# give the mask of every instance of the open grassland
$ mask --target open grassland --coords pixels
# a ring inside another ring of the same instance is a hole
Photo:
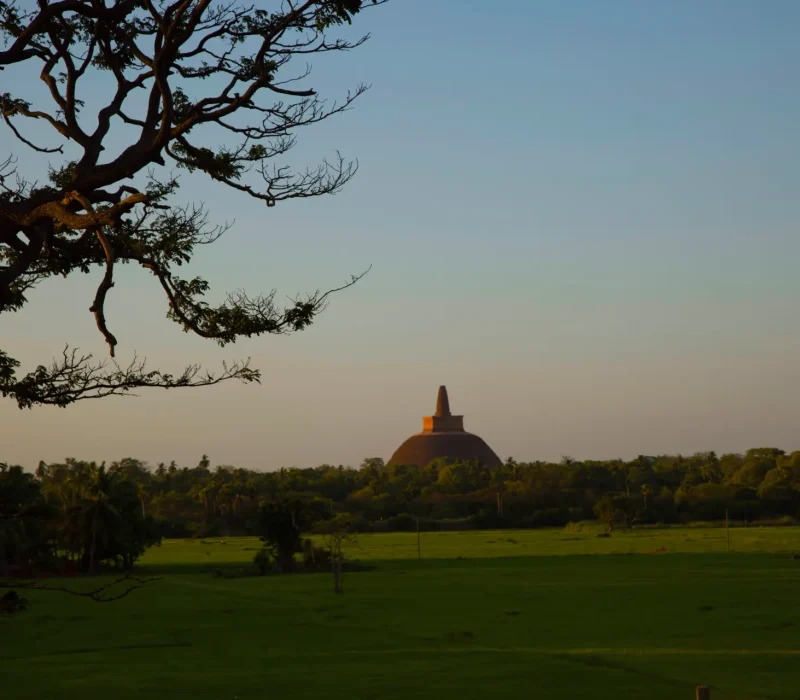
[[[606,528],[590,523],[573,532],[557,529],[498,531],[439,532],[421,533],[420,546],[422,559],[478,559],[519,556],[656,553],[726,553],[726,530],[721,527],[684,527],[680,528],[615,530],[609,538],[598,537]],[[172,570],[177,565],[208,566],[251,562],[261,545],[257,538],[210,539],[204,540],[168,540],[159,548],[151,549],[142,561],[143,566],[152,570]],[[800,553],[800,527],[743,527],[730,529],[732,551],[736,553]],[[360,535],[355,544],[348,547],[347,556],[364,561],[382,561],[396,559],[417,559],[417,533],[389,533]]]
[[[422,534],[423,561],[416,561],[416,534],[364,535],[351,554],[378,567],[372,572],[346,574],[344,595],[334,596],[329,575],[218,579],[204,570],[250,561],[259,543],[254,539],[170,541],[148,553],[142,568],[165,577],[110,606],[52,593],[31,594],[31,611],[0,622],[0,697],[15,700],[79,697],[83,700],[150,698],[398,698],[459,698],[516,697],[675,700],[692,698],[696,683],[715,685],[713,699],[796,699],[800,697],[800,562],[788,554],[800,550],[800,528],[733,529],[733,555],[725,554],[725,530],[688,528],[615,534],[610,538],[597,538],[593,532],[531,531]],[[625,556],[667,549],[666,554]]]

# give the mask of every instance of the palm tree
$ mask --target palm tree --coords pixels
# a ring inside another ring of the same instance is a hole
[[[204,507],[205,511],[205,522],[209,523],[213,520],[216,510],[216,495],[218,487],[212,481],[205,484],[201,483],[192,487],[190,494],[196,498]]]
[[[105,463],[98,467],[93,462],[89,467],[87,474],[86,484],[83,495],[86,501],[83,511],[83,522],[89,524],[90,530],[90,545],[88,555],[88,572],[93,573],[95,569],[98,533],[100,525],[104,523],[107,525],[118,513],[110,501],[111,492],[114,482],[114,475],[105,470]]]
[[[4,576],[8,575],[9,569],[9,557],[13,557],[12,552],[22,550],[28,542],[25,533],[24,522],[21,517],[9,517],[0,520],[0,576]]]
[[[137,489],[139,498],[141,505],[142,518],[146,518],[146,514],[145,501],[149,497],[149,493],[148,486],[144,483],[141,482],[137,484]]]
[[[63,505],[62,520],[60,527],[60,539],[69,556],[70,561],[74,561],[79,558],[82,550],[83,536],[83,524],[82,509],[80,505]]]
[[[86,487],[86,474],[83,470],[71,469],[58,487],[57,493],[62,503],[62,508],[66,510],[70,507],[77,505]]]
[[[648,505],[648,498],[652,495],[653,491],[652,487],[648,484],[644,484],[641,488],[641,492],[644,500],[644,509],[646,512]]]

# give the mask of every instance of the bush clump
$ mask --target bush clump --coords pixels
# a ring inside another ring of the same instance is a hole
[[[28,601],[13,590],[8,590],[0,599],[0,615],[11,615],[23,612],[28,609]]]
[[[261,576],[265,575],[274,569],[275,565],[274,559],[270,552],[267,548],[261,548],[256,554],[254,558],[254,562]]]

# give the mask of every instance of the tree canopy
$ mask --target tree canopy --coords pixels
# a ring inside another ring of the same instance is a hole
[[[96,572],[101,562],[112,562],[128,571],[147,548],[161,541],[160,527],[154,518],[147,515],[136,484],[127,477],[124,460],[108,469],[104,466],[70,460],[65,465],[41,466],[36,475],[24,472],[21,467],[0,463],[0,578],[10,575],[28,577],[47,573]]]
[[[440,459],[423,468],[411,465],[385,466],[381,459],[365,459],[360,468],[330,465],[262,471],[213,464],[205,454],[194,468],[163,462],[152,468],[143,461],[128,457],[105,468],[71,458],[62,464],[40,464],[34,476],[16,468],[0,469],[0,548],[0,561],[15,562],[20,540],[27,539],[31,558],[55,538],[84,571],[109,558],[127,566],[153,537],[259,535],[285,566],[298,547],[301,533],[326,533],[331,522],[346,516],[357,531],[414,530],[418,518],[423,529],[452,529],[560,526],[596,517],[611,527],[724,519],[726,510],[734,521],[800,517],[800,452],[755,449],[743,454],[714,454],[640,456],[632,460],[577,460],[518,462],[512,459],[492,470],[477,463]]]
[[[275,0],[250,6],[222,0],[43,0],[34,5],[0,0],[0,64],[5,92],[0,92],[4,146],[14,142],[24,151],[47,154],[52,162],[46,177],[30,180],[19,171],[16,153],[0,154],[0,313],[22,310],[32,289],[44,280],[97,271],[99,280],[89,308],[112,359],[104,362],[67,347],[54,361],[20,377],[20,362],[0,349],[0,392],[26,407],[42,404],[65,406],[77,401],[128,392],[137,388],[205,386],[230,379],[258,382],[260,373],[244,360],[227,365],[218,373],[208,373],[193,363],[176,375],[149,369],[139,359],[120,366],[114,359],[118,339],[104,309],[118,264],[135,264],[153,276],[165,295],[169,317],[185,330],[226,346],[238,338],[299,331],[309,326],[335,290],[311,293],[279,306],[274,290],[254,295],[241,291],[229,293],[221,304],[208,302],[209,284],[204,278],[179,276],[176,269],[190,262],[198,246],[214,243],[228,228],[209,225],[206,209],[179,203],[177,171],[200,173],[232,191],[273,206],[282,201],[336,193],[354,176],[358,164],[339,155],[311,169],[294,171],[282,159],[295,145],[297,131],[347,110],[368,87],[361,84],[334,103],[324,100],[310,83],[309,56],[356,49],[368,36],[347,40],[331,35],[366,8],[387,0]],[[49,97],[35,105],[24,91],[26,80],[38,74]],[[33,121],[49,128],[32,130]],[[357,282],[357,274],[339,289]]]

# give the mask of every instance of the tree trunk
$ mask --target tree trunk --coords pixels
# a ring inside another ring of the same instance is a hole
[[[341,593],[342,588],[341,583],[341,556],[332,550],[332,554],[331,558],[332,564],[332,569],[334,580],[334,591],[336,594]]]
[[[341,593],[341,561],[337,556],[334,561],[334,589],[337,594]]]

